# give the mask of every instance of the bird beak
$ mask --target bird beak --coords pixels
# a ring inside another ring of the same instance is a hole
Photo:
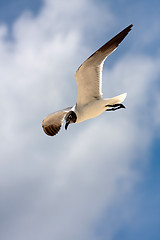
[[[70,123],[70,121],[66,121],[65,128],[66,131],[68,127],[68,126]]]

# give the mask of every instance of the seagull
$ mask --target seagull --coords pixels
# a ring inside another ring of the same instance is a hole
[[[75,78],[77,83],[78,89],[78,96],[77,100],[76,105],[64,109],[53,113],[49,115],[43,120],[42,125],[44,131],[47,135],[52,136],[56,135],[60,130],[64,119],[65,123],[65,129],[67,130],[69,124],[74,123],[79,123],[89,119],[94,118],[98,116],[105,111],[113,111],[126,107],[122,103],[125,99],[127,95],[127,92],[112,98],[102,98],[102,75],[103,65],[105,60],[110,54],[116,50],[118,46],[132,29],[133,25],[131,24],[106,43],[95,52],[88,58],[83,63],[78,69],[75,74]]]

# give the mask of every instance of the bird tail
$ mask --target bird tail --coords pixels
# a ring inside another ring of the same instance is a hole
[[[106,104],[109,105],[119,104],[122,103],[125,99],[127,95],[127,93],[123,93],[123,94],[117,96],[109,99],[104,99],[106,100]]]

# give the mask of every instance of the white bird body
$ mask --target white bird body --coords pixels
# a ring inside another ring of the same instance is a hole
[[[89,119],[94,118],[98,116],[108,109],[110,107],[106,107],[106,105],[111,105],[118,104],[123,102],[127,95],[128,94],[124,93],[116,97],[107,99],[96,99],[82,106],[75,106],[75,110],[74,110],[77,116],[76,124],[77,123],[79,123]]]
[[[89,119],[94,118],[98,116],[105,111],[105,100],[101,99],[99,100],[94,100],[89,103],[88,103],[83,106],[75,107],[75,112],[77,116],[76,124],[77,123],[79,123]]]
[[[125,108],[122,103],[126,97],[126,93],[120,95],[112,98],[104,99],[102,97],[102,73],[103,65],[105,60],[110,54],[116,50],[118,46],[123,40],[131,29],[133,25],[131,24],[114,37],[100,48],[94,53],[80,66],[76,72],[75,76],[78,88],[78,95],[76,105],[56,112],[48,116],[43,120],[42,125],[44,130],[47,135],[52,136],[56,135],[59,131],[62,125],[64,118],[66,121],[65,130],[70,123],[79,123],[89,119],[94,118],[98,116],[105,111],[109,111],[116,110],[120,108]]]

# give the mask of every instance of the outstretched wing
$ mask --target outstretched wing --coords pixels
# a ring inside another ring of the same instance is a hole
[[[47,135],[52,136],[56,135],[59,131],[62,125],[63,121],[64,118],[68,111],[69,112],[72,108],[73,107],[68,107],[68,108],[55,112],[49,115],[43,120],[42,125],[44,131]]]
[[[82,105],[87,103],[95,99],[99,99],[102,98],[102,90],[101,92],[102,84],[102,74],[103,64],[105,60],[112,52],[116,50],[116,49],[123,39],[124,39],[131,29],[133,25],[131,24],[105,44],[94,53],[80,66],[76,72],[75,76],[78,87],[78,94],[77,105]]]

